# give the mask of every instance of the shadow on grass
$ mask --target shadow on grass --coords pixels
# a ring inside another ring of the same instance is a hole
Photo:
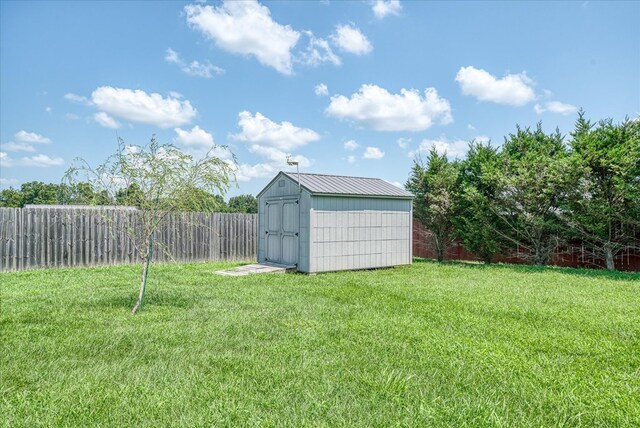
[[[520,264],[508,264],[504,263],[486,264],[478,262],[457,260],[447,260],[443,262],[439,262],[434,259],[428,259],[413,257],[413,263],[426,263],[436,265],[449,265],[478,270],[495,269],[504,269],[516,272],[529,272],[533,273],[552,272],[556,272],[564,274],[580,276],[592,278],[601,278],[611,280],[627,281],[640,280],[640,272],[610,271],[601,269],[579,268],[552,266],[536,266]]]

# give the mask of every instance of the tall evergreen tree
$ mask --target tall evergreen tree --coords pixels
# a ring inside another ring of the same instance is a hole
[[[405,187],[415,195],[414,204],[414,217],[420,221],[431,233],[430,240],[439,261],[444,261],[447,249],[454,237],[453,228],[453,219],[456,208],[456,184],[458,172],[458,163],[448,161],[446,154],[439,154],[434,147],[429,152],[425,163],[419,158],[414,161],[410,177]]]
[[[615,256],[624,249],[638,247],[637,234],[640,230],[640,122],[628,120],[620,124],[614,124],[611,119],[603,120],[595,125],[585,118],[585,113],[580,111],[570,143],[573,159],[580,168],[580,174],[563,215],[576,237],[580,238],[596,259],[604,259],[607,269],[615,270]]]
[[[506,138],[500,156],[500,167],[495,170],[491,179],[492,185],[496,186],[493,212],[500,219],[495,231],[513,247],[517,246],[525,251],[517,252],[520,257],[531,259],[537,265],[546,265],[556,248],[565,241],[565,229],[559,218],[562,202],[567,195],[575,179],[575,171],[560,133],[545,134],[540,123],[534,129],[517,127],[516,133],[510,135]]]
[[[497,149],[488,144],[482,144],[474,141],[470,143],[467,156],[460,164],[458,203],[458,211],[454,219],[456,235],[460,238],[466,250],[481,257],[485,263],[491,263],[493,257],[501,248],[503,244],[500,237],[495,231],[499,222],[499,218],[495,213],[495,204],[496,186],[492,179],[495,175],[499,159]]]

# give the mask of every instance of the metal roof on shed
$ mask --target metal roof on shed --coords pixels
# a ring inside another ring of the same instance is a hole
[[[304,173],[299,173],[300,185],[313,194],[347,195],[350,196],[376,196],[409,199],[414,197],[414,195],[396,186],[381,179],[360,177],[318,174]],[[288,177],[298,184],[298,174],[290,172],[281,172]]]

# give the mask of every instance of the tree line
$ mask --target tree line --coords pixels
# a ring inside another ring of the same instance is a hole
[[[556,250],[571,241],[579,241],[594,258],[604,261],[607,269],[615,269],[614,259],[621,251],[639,247],[640,225],[640,119],[614,123],[611,118],[592,123],[581,110],[574,128],[567,139],[557,131],[545,134],[540,123],[533,129],[516,126],[516,131],[505,137],[503,145],[498,148],[489,143],[471,142],[465,158],[452,161],[433,147],[424,159],[417,157],[405,187],[415,195],[413,216],[431,231],[426,238],[440,261],[445,260],[447,247],[457,238],[468,252],[475,254],[489,264],[496,255],[519,248],[518,255],[540,266],[546,265]]]
[[[0,191],[0,207],[10,207],[19,208],[30,205],[118,205],[141,206],[145,195],[135,182],[111,195],[104,189],[99,189],[89,182],[67,183],[54,184],[37,181],[23,183],[19,188],[8,188]],[[220,194],[213,194],[196,187],[180,190],[180,194],[176,196],[178,202],[175,210],[182,211],[215,212],[232,213],[257,213],[257,200],[253,195],[247,194],[232,197],[226,202]]]

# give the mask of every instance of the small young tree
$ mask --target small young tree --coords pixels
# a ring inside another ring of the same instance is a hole
[[[575,168],[570,159],[560,133],[546,134],[539,123],[535,130],[517,127],[517,131],[506,138],[500,156],[500,167],[495,170],[491,182],[496,188],[493,211],[500,220],[495,232],[512,245],[525,249],[519,256],[532,259],[535,264],[541,266],[546,265],[556,248],[563,242],[566,235],[565,228],[559,218],[562,202],[567,195],[575,181]]]
[[[470,143],[467,157],[461,162],[458,185],[458,212],[454,219],[456,235],[460,238],[466,250],[480,256],[485,263],[491,263],[493,256],[503,247],[502,238],[495,232],[499,224],[499,219],[495,212],[494,201],[496,193],[496,187],[491,179],[498,167],[498,150],[489,144],[484,145],[475,141]]]
[[[410,177],[404,187],[415,195],[414,204],[414,217],[430,230],[433,245],[438,261],[444,261],[447,249],[454,237],[453,230],[453,219],[456,209],[456,184],[458,172],[458,163],[448,161],[446,153],[441,155],[432,147],[425,162],[418,158],[414,162]]]
[[[638,247],[637,234],[640,229],[640,122],[627,120],[621,124],[614,124],[611,119],[601,121],[596,125],[587,120],[581,110],[570,143],[573,158],[580,168],[580,173],[563,217],[577,237],[589,248],[594,257],[605,260],[606,269],[615,270],[615,256],[622,250]]]
[[[192,189],[200,189],[206,192],[223,194],[227,191],[233,172],[233,165],[225,160],[214,156],[212,151],[200,159],[195,159],[190,155],[171,145],[159,145],[153,137],[147,146],[126,145],[122,139],[118,139],[118,151],[98,167],[91,167],[84,159],[76,159],[65,175],[71,184],[77,183],[80,179],[89,183],[95,191],[106,193],[115,204],[134,204],[138,210],[138,224],[126,232],[143,260],[138,298],[131,312],[135,314],[143,305],[147,278],[153,250],[153,236],[169,215],[188,202],[184,198],[197,198],[201,195]]]

